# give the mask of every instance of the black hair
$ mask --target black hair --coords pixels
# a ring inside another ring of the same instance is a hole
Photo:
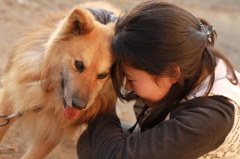
[[[205,71],[210,77],[211,77],[207,94],[208,94],[212,87],[214,82],[214,74],[216,63],[216,59],[219,58],[223,60],[231,71],[233,75],[233,81],[237,81],[233,67],[226,57],[218,50],[214,47],[214,43],[216,32],[214,31],[211,36],[211,41],[208,40],[208,36],[202,30],[199,20],[187,11],[175,5],[169,3],[153,0],[144,2],[135,7],[129,12],[121,17],[117,23],[115,36],[112,42],[112,47],[116,60],[112,68],[112,77],[114,86],[118,95],[122,99],[129,100],[133,99],[132,94],[122,89],[124,76],[121,72],[120,65],[124,63],[134,68],[143,70],[154,76],[159,77],[166,76],[176,78],[178,82],[173,85],[170,90],[161,101],[159,101],[158,106],[153,108],[155,110],[150,113],[141,126],[142,130],[150,128],[164,120],[168,113],[187,95],[196,87],[196,84]],[[200,20],[207,28],[209,24],[204,19],[200,19]],[[174,69],[176,66],[180,68],[180,74]]]

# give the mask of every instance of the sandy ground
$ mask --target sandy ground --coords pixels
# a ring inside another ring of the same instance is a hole
[[[7,62],[9,52],[10,52],[16,40],[22,36],[27,27],[34,25],[34,20],[51,11],[55,11],[67,8],[71,8],[81,2],[87,2],[83,0],[73,0],[69,1],[65,0],[54,0],[50,1],[44,0],[1,0],[0,3],[0,72],[0,78]],[[202,17],[209,21],[215,28],[218,34],[218,38],[216,44],[216,46],[226,54],[233,63],[236,69],[240,72],[240,66],[239,62],[240,56],[240,28],[239,30],[240,22],[240,1],[236,0],[227,0],[229,1],[221,0],[169,0],[169,2],[173,2],[178,4],[188,10],[192,12],[198,17]],[[27,148],[24,140],[19,137],[23,131],[18,129],[17,124],[11,128],[0,146],[0,159],[15,159],[20,158]],[[76,142],[77,137],[72,140],[64,140],[46,159],[75,159],[77,158],[75,150]],[[131,104],[123,105],[125,104],[118,103],[118,114],[122,120],[133,123],[135,119],[133,115]],[[124,11],[132,7],[141,0],[132,1],[128,0],[109,0],[108,2],[118,7]]]

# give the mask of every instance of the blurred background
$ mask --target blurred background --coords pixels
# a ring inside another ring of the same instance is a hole
[[[0,72],[0,78],[7,62],[8,55],[17,39],[21,37],[29,26],[34,25],[35,20],[44,15],[50,12],[66,9],[70,9],[79,4],[80,3],[89,2],[92,0],[50,0],[1,0],[0,3]],[[237,70],[240,71],[240,4],[240,0],[166,0],[164,1],[174,3],[184,8],[192,13],[197,17],[201,17],[207,20],[209,23],[213,25],[218,35],[216,42],[216,47],[228,56]],[[25,152],[26,148],[25,142],[18,137],[19,131],[16,124],[15,128],[11,129],[10,130],[4,141],[0,146],[0,159],[12,159],[19,158]],[[61,145],[56,148],[47,159],[77,159],[75,150],[76,142],[76,138],[74,141],[70,140],[64,140]],[[130,9],[137,4],[144,0],[108,0],[107,2],[113,5],[124,12],[125,11]],[[133,123],[135,119],[133,115],[132,109],[129,105],[125,105],[118,103],[119,110],[118,112],[121,119],[125,121]]]

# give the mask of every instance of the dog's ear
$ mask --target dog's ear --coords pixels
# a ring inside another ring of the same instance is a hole
[[[75,36],[77,36],[81,35],[86,34],[92,31],[94,27],[94,18],[92,14],[88,11],[84,9],[76,8],[74,8],[66,18],[63,25],[63,33],[67,34],[71,34]]]

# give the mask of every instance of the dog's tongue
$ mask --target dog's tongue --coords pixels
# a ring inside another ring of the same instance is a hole
[[[64,110],[64,114],[65,118],[67,118],[71,120],[76,119],[80,113],[80,110],[72,108],[73,107],[67,106],[66,107]]]

